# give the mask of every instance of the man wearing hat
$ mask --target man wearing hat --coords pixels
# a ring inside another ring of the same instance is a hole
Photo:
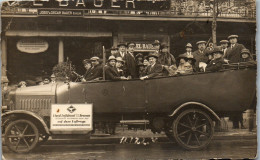
[[[257,62],[256,64],[256,60],[255,62],[254,59],[253,59],[251,54],[249,50],[247,49],[242,49],[241,54],[240,63],[243,63],[244,65],[251,66],[256,66]]]
[[[153,44],[152,44],[154,49],[155,49],[158,54],[161,46],[161,44],[159,40],[155,40]]]
[[[158,59],[158,63],[161,63],[159,64],[167,66],[176,65],[176,61],[173,55],[168,52],[168,45],[166,44],[162,44],[160,48],[159,56]]]
[[[223,53],[221,49],[219,48],[214,48],[214,49],[211,53],[213,54],[213,58],[210,62],[206,67],[206,71],[215,72],[219,71],[219,70],[223,69],[223,64],[225,63],[223,59]]]
[[[133,42],[129,42],[127,46],[128,46],[126,56],[125,54],[125,58],[123,58],[125,61],[125,66],[127,70],[129,73],[130,74],[126,76],[131,76],[131,78],[135,78],[139,77],[137,75],[137,71],[136,62],[134,54],[134,48],[136,44]]]
[[[155,51],[154,53],[150,53],[148,56],[149,61],[150,65],[146,68],[145,72],[146,76],[140,77],[141,80],[148,79],[148,78],[152,78],[160,76],[162,76],[163,72],[163,66],[161,64],[157,63],[158,55]]]
[[[187,56],[192,56],[192,48],[193,48],[191,43],[187,43],[186,47],[185,45],[186,51],[186,52],[180,55],[186,56],[189,57]]]
[[[230,43],[230,48],[229,46],[226,52],[226,54],[224,58],[227,58],[230,62],[231,63],[238,63],[240,60],[240,56],[242,49],[246,48],[244,46],[244,45],[237,43],[238,35],[230,35],[228,38],[228,39]]]
[[[103,75],[103,68],[100,64],[99,59],[100,61],[99,57],[94,56],[94,58],[93,56],[90,60],[92,67],[88,70],[87,71],[82,80],[83,81],[89,81],[99,78],[103,76],[102,73]]]
[[[124,67],[124,61],[121,57],[117,57],[116,60],[116,66],[115,64],[118,73],[119,73],[120,76],[125,76],[126,74]]]
[[[122,42],[121,42],[117,45],[118,47],[118,52],[113,55],[116,57],[122,57],[124,59],[125,58],[126,50],[126,44]]]
[[[198,47],[198,50],[197,50],[192,53],[194,58],[195,58],[196,62],[195,63],[195,67],[196,71],[199,71],[199,66],[200,62],[202,62],[206,63],[208,60],[208,56],[207,58],[206,53],[209,51],[207,50],[206,49],[206,41],[199,41],[196,43]]]
[[[115,57],[114,56],[110,56],[108,60],[107,59],[108,64],[104,67],[105,71],[105,80],[126,80],[128,79],[124,77],[119,75],[119,74],[116,68],[116,61],[117,61]]]
[[[118,48],[113,46],[113,48],[112,46],[110,50],[111,54],[111,55],[116,56],[118,53]]]
[[[223,57],[227,56],[226,55],[226,53],[228,46],[229,41],[227,40],[221,40],[220,42],[222,53],[223,51]]]

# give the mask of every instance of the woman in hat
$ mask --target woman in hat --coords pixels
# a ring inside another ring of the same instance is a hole
[[[176,72],[182,74],[184,74],[193,73],[193,69],[191,64],[187,62],[188,60],[188,58],[186,56],[182,55],[180,55],[177,60],[179,63],[178,67]]]
[[[160,76],[162,76],[163,70],[163,69],[162,65],[157,63],[158,55],[155,51],[154,53],[150,53],[148,56],[149,61],[150,65],[146,68],[145,73],[147,75],[139,78],[142,80],[150,78],[154,78]]]
[[[257,62],[256,64],[256,61],[254,61],[250,52],[248,49],[242,49],[241,54],[240,63],[243,63],[244,65],[251,66],[256,66]]]
[[[116,63],[117,61],[115,57],[114,56],[110,56],[108,60],[108,64],[106,65],[104,69],[105,69],[105,80],[126,80],[128,79],[124,77],[119,74],[116,68]]]
[[[137,65],[141,63],[143,63],[144,58],[143,60],[143,54],[141,53],[139,53],[135,56],[136,62]]]
[[[218,48],[214,48],[213,52],[212,50],[213,58],[210,62],[206,67],[206,71],[215,72],[219,71],[219,70],[223,69],[223,64],[225,63],[223,58],[223,54],[222,50]]]
[[[168,52],[168,45],[166,44],[162,44],[160,48],[159,56],[158,59],[158,63],[160,63],[162,65],[168,66],[175,65],[176,63],[176,61],[173,55]]]

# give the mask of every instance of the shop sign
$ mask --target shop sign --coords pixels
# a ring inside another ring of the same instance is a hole
[[[155,50],[155,49],[152,44],[153,43],[136,43],[135,51],[136,49],[136,51],[140,51],[145,50],[143,51],[148,50],[146,51],[151,50]]]
[[[34,54],[34,53],[38,53],[45,52],[48,48],[49,46],[47,41],[36,38],[29,38],[27,39],[23,39],[18,41],[17,44],[17,49],[22,52]]]
[[[51,124],[50,126],[51,130],[57,130],[55,131],[62,130],[67,130],[65,131],[72,130],[92,130],[93,128],[93,109],[92,104],[53,104],[51,110]]]

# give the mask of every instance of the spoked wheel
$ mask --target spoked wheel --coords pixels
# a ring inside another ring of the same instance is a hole
[[[208,145],[213,137],[214,131],[213,123],[210,117],[204,112],[200,110],[196,109],[189,109],[184,111],[174,120],[173,125],[173,134],[178,144],[185,148],[185,149],[192,150],[198,150],[202,149]]]
[[[49,139],[49,135],[47,134],[40,134],[39,136],[39,140],[38,145],[42,145],[44,143]]]
[[[22,120],[17,120],[13,122],[10,123],[7,127],[5,131],[5,142],[9,149],[15,152],[20,153],[25,153],[30,151],[33,149],[34,149],[38,142],[39,138],[39,133],[37,127],[33,123],[28,120],[26,120],[20,119]]]

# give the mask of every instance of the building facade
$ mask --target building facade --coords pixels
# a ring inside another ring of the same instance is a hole
[[[2,28],[1,40],[2,52],[2,82],[12,84],[16,84],[20,81],[28,79],[32,79],[45,73],[51,76],[53,66],[60,62],[70,59],[79,73],[83,73],[84,69],[82,65],[82,60],[94,56],[102,57],[104,47],[108,56],[110,47],[115,46],[120,42],[136,42],[136,53],[141,53],[146,54],[154,49],[152,45],[154,40],[158,40],[163,43],[167,43],[170,47],[169,50],[175,57],[185,52],[185,44],[191,43],[196,51],[196,41],[203,40],[210,42],[212,33],[211,28],[213,11],[212,6],[214,1],[210,0],[143,0],[145,1],[125,0],[121,1],[115,0],[92,0],[50,1],[46,0],[44,1],[20,2],[3,2],[1,10]],[[239,42],[245,45],[254,55],[255,51],[256,18],[255,13],[255,1],[249,0],[219,0],[217,4],[217,41],[227,38],[228,35],[233,34],[239,35]]]

